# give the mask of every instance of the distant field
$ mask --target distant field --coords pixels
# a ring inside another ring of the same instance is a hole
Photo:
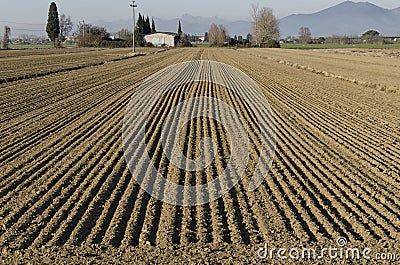
[[[192,42],[193,47],[201,47],[205,48],[208,47],[206,48],[210,47],[210,46],[209,42],[200,43],[198,42]]]
[[[53,47],[53,45],[51,44],[10,44],[9,47],[11,49],[48,49]],[[64,45],[62,46],[68,48],[75,47],[77,46],[73,44],[67,44],[69,45]]]
[[[305,44],[307,45],[301,44],[281,44],[281,47],[287,49],[337,49],[352,48],[363,49],[361,48],[370,49],[400,49],[400,44],[387,44],[383,45],[375,44],[365,44],[351,45],[331,44]]]
[[[383,45],[375,44],[364,44],[352,45],[330,44],[305,44],[307,45],[301,44],[281,44],[281,47],[285,49],[345,49],[349,48],[366,49],[400,49],[400,44],[387,44]],[[9,44],[10,49],[49,49],[53,47],[52,44]],[[210,47],[209,43],[191,43],[195,47],[206,48]],[[71,48],[76,47],[73,43],[68,45],[63,45],[64,48]]]

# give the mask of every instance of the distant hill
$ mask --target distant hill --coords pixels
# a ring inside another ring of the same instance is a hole
[[[400,15],[400,7],[392,10],[395,14]]]
[[[400,35],[400,8],[390,9],[386,9],[367,2],[359,2],[345,1],[345,2],[312,14],[295,14],[285,17],[280,20],[281,37],[293,36],[297,36],[300,27],[305,26],[310,28],[313,36],[352,35],[360,35],[370,29],[374,29],[385,35]],[[226,26],[228,32],[231,36],[238,35],[246,36],[251,30],[251,21],[239,20],[234,21],[215,17],[207,17],[193,16],[189,14],[184,14],[180,19],[182,23],[183,32],[196,35],[203,35],[210,27],[211,23],[222,24]],[[128,19],[123,20],[107,21],[100,20],[88,22],[92,24],[106,27],[108,31],[114,33],[123,28],[132,29],[132,20]],[[178,18],[174,19],[168,19],[154,18],[158,31],[176,32],[178,25]],[[30,30],[26,30],[12,31],[12,37],[16,37],[19,34],[33,34]],[[0,23],[0,36],[2,33],[5,23]],[[45,31],[41,32],[36,35],[46,35]]]
[[[194,35],[204,35],[205,32],[209,30],[211,23],[221,24],[225,25],[230,35],[241,35],[245,37],[250,31],[251,27],[251,23],[248,21],[231,21],[223,19],[216,17],[207,17],[193,16],[189,14],[184,14],[180,19],[182,24],[182,28],[184,32]],[[92,24],[104,26],[111,32],[118,32],[121,28],[125,28],[132,29],[132,20],[121,20],[117,21],[108,22],[104,21],[96,21]],[[176,32],[178,27],[178,18],[174,19],[168,19],[154,18],[156,25],[157,31]]]
[[[337,5],[312,14],[296,14],[285,17],[280,20],[281,37],[292,36],[297,36],[300,27],[305,26],[310,28],[313,36],[352,35],[360,35],[370,29],[374,29],[385,35],[400,35],[400,7],[395,9],[385,9],[368,2],[357,2],[347,1]],[[222,24],[226,26],[230,35],[242,35],[244,38],[251,30],[251,22],[242,20],[236,21],[232,21],[215,17],[207,17],[193,16],[189,14],[186,14],[181,17],[183,32],[196,35],[203,35],[209,28],[211,23]],[[105,26],[111,32],[116,32],[123,28],[131,29],[132,25],[132,20],[120,20],[111,22],[99,21],[92,22],[93,24]],[[158,31],[176,32],[178,25],[178,18],[174,19],[168,19],[154,18]]]
[[[281,37],[292,36],[297,36],[300,27],[305,26],[310,28],[313,36],[351,35],[360,35],[370,29],[374,29],[384,35],[400,35],[400,7],[395,9],[385,9],[368,2],[357,2],[347,1],[337,5],[312,14],[296,14],[288,16],[280,20]]]

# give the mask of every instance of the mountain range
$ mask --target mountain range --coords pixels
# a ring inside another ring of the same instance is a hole
[[[310,28],[313,36],[351,35],[360,35],[370,29],[376,30],[382,34],[388,36],[400,36],[400,7],[395,9],[386,9],[367,2],[357,2],[347,1],[337,5],[312,14],[296,14],[285,17],[280,20],[281,37],[297,35],[300,27],[304,26]]]
[[[246,36],[251,30],[251,22],[249,21],[241,20],[233,21],[216,17],[209,17],[193,16],[189,14],[184,14],[181,18],[171,19],[164,19],[155,17],[154,20],[156,25],[157,31],[166,32],[177,32],[179,19],[182,24],[182,30],[186,33],[193,35],[203,35],[209,30],[211,23],[219,24],[223,24],[227,29],[230,35],[239,35]],[[132,28],[132,20],[121,20],[109,22],[100,20],[92,23],[95,25],[100,25],[105,27],[111,32],[116,32],[123,28]]]
[[[313,36],[352,35],[360,35],[371,28],[378,31],[384,35],[400,35],[400,7],[395,9],[386,9],[367,2],[359,2],[345,1],[345,2],[312,14],[294,14],[280,19],[281,37],[292,36],[298,35],[299,28],[303,26],[310,28]],[[242,20],[237,21],[233,21],[216,17],[207,17],[193,16],[189,14],[185,14],[180,18],[184,32],[196,35],[203,35],[207,31],[212,23],[221,24],[225,25],[228,31],[231,36],[238,35],[246,36],[251,30],[251,22]],[[123,28],[131,28],[132,21],[128,20],[120,20],[111,22],[99,21],[95,21],[93,24],[105,26],[110,32],[116,32]],[[158,31],[176,32],[178,25],[178,19],[168,19],[154,18]]]

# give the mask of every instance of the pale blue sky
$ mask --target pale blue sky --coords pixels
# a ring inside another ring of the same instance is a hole
[[[186,13],[206,17],[217,16],[221,18],[234,20],[243,19],[248,19],[251,6],[254,2],[262,6],[272,7],[279,18],[295,13],[312,13],[345,1],[343,0],[243,0],[239,1],[223,0],[137,0],[138,10],[147,15],[162,18],[176,18],[181,16]],[[89,22],[100,20],[110,21],[121,19],[131,19],[130,1],[126,0],[100,1],[96,0],[56,0],[60,13],[65,13],[71,15],[74,22],[84,19]],[[51,1],[47,0],[22,0],[16,1],[0,0],[0,26],[4,25],[3,21],[19,22],[26,23],[46,23],[48,6]],[[399,0],[370,0],[370,2],[385,8],[394,8],[400,6]],[[27,26],[20,24],[12,27],[27,28]],[[38,24],[38,28],[43,29]],[[28,28],[36,27],[33,25]]]

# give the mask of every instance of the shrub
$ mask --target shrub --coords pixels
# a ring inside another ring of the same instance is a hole
[[[280,43],[278,41],[274,40],[271,40],[266,43],[262,43],[261,45],[261,48],[281,48]]]
[[[176,46],[179,47],[192,47],[191,41],[190,43],[188,40],[187,40],[183,38],[182,38],[177,42]]]
[[[124,48],[131,47],[132,45],[130,42],[122,39],[118,39],[112,40],[113,39],[104,38],[98,45],[99,47],[108,48]]]

